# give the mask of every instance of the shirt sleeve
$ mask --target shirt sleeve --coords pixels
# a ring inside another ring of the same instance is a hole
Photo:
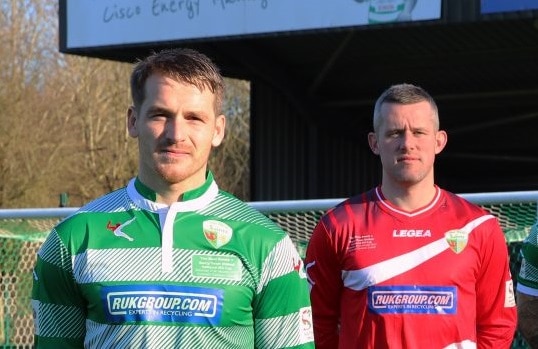
[[[333,349],[338,348],[339,339],[340,297],[343,285],[341,277],[341,268],[339,265],[336,252],[333,248],[334,244],[328,231],[322,220],[320,220],[313,232],[307,248],[306,257],[306,269],[311,289],[310,294],[312,305],[312,311],[314,326],[314,335],[317,349]]]
[[[268,348],[314,349],[314,341],[311,310],[308,288],[304,267],[304,263],[290,238],[286,235],[271,251],[262,266],[259,285],[253,303],[256,348],[262,349]]]
[[[481,255],[481,266],[476,284],[477,300],[476,308],[477,314],[477,349],[496,348],[510,348],[516,331],[517,317],[512,279],[509,267],[509,254],[504,235],[496,218],[484,223],[482,228]]]
[[[529,234],[525,239],[522,244],[520,252],[522,257],[520,270],[517,279],[517,288],[518,292],[531,296],[538,297],[538,224],[534,224],[531,229]]]
[[[77,348],[83,348],[83,344],[85,332],[85,306],[74,279],[73,274],[70,254],[54,229],[39,250],[33,274],[32,303],[34,318],[35,334],[34,343],[36,349]]]

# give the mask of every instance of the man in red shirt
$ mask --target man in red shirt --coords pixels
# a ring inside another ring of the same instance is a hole
[[[375,103],[373,122],[374,130],[367,137],[373,153],[379,155],[383,169],[381,185],[345,201],[327,212],[317,224],[307,248],[306,263],[310,285],[316,347],[322,349],[415,348],[510,348],[515,331],[517,315],[505,239],[497,219],[481,208],[434,184],[434,160],[447,144],[447,133],[439,128],[438,110],[435,101],[424,89],[408,83],[390,86]]]

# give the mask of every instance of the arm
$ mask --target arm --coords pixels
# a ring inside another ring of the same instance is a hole
[[[71,264],[70,255],[54,229],[39,250],[33,274],[32,304],[34,316],[35,332],[35,349],[78,348],[83,348],[83,344],[85,332],[85,310],[84,303],[79,295],[78,288],[74,281]]]
[[[495,348],[510,348],[515,334],[517,319],[512,279],[509,268],[509,255],[504,235],[496,219],[491,219],[483,224],[481,248],[481,266],[478,272],[478,278],[476,286],[477,336],[478,349]]]
[[[339,338],[338,330],[340,318],[340,297],[342,289],[341,269],[339,266],[335,253],[331,248],[332,244],[331,240],[321,220],[314,231],[309,242],[306,255],[306,264],[308,279],[311,286],[310,296],[312,303],[312,312],[314,324],[314,333],[317,349],[333,349],[338,348]]]
[[[522,261],[518,276],[517,291],[518,323],[518,329],[531,348],[538,348],[538,225],[534,224],[529,234],[522,245],[521,251]]]
[[[538,348],[538,296],[533,296],[522,293],[518,291],[517,294],[518,320],[518,328],[521,334],[530,346],[530,348]]]
[[[261,271],[260,286],[253,302],[253,308],[255,325],[255,347],[260,349],[271,348],[314,349],[314,344],[311,309],[307,283],[303,262],[290,238],[286,235],[273,249],[265,260]]]

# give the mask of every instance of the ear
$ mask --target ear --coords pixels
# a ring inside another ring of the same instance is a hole
[[[137,122],[138,116],[136,110],[134,106],[130,106],[127,111],[127,129],[130,136],[134,138],[138,137]]]
[[[368,135],[368,141],[370,148],[375,155],[379,155],[378,143],[377,138],[375,132],[369,132]]]
[[[213,147],[217,147],[221,144],[225,134],[225,128],[226,120],[225,115],[221,114],[216,117],[215,123],[214,136],[213,134],[212,145]]]
[[[436,139],[435,154],[438,154],[443,150],[447,143],[447,135],[446,131],[442,130],[439,130],[436,134]]]

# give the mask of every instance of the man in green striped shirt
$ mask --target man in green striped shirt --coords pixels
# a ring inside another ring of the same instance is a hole
[[[219,146],[224,136],[225,116],[220,114],[225,86],[217,66],[205,55],[190,49],[171,49],[156,53],[137,63],[131,76],[132,106],[127,110],[128,133],[139,141],[139,174],[124,187],[101,197],[83,207],[54,228],[38,253],[34,274],[32,304],[34,311],[36,348],[314,348],[310,302],[303,263],[289,236],[273,222],[240,200],[219,189],[206,164],[212,148]]]

